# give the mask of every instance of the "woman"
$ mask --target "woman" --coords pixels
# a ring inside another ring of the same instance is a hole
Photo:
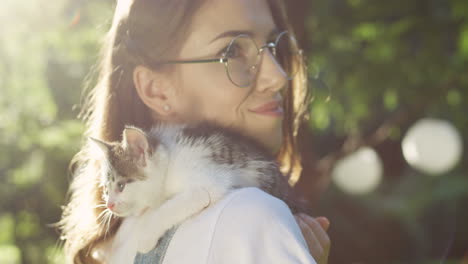
[[[281,0],[118,0],[113,22],[104,44],[99,83],[92,91],[84,111],[87,127],[86,135],[113,141],[119,140],[125,124],[148,128],[159,122],[178,122],[193,123],[208,119],[239,130],[257,140],[276,153],[285,171],[296,173],[299,163],[295,135],[305,109],[306,91],[305,72]],[[201,230],[195,223],[217,219],[217,229],[205,236],[211,237],[212,260],[202,263],[228,263],[230,246],[239,245],[251,251],[235,251],[244,253],[241,263],[267,263],[270,258],[284,259],[283,263],[297,263],[293,259],[309,261],[308,253],[303,250],[303,239],[297,228],[298,224],[312,254],[318,263],[326,263],[330,244],[324,228],[329,227],[326,218],[315,219],[305,215],[295,216],[296,220],[291,222],[292,215],[276,200],[258,190],[241,190],[242,194],[222,200],[215,213],[211,208],[181,226],[174,236],[167,253],[177,260],[177,245],[198,241],[196,237],[189,237],[190,230]],[[74,159],[73,167],[75,176],[71,186],[71,200],[65,209],[61,223],[68,261],[75,263],[100,263],[97,249],[109,243],[120,222],[116,219],[104,224],[100,219],[102,195],[97,176],[99,171],[92,153],[86,144]],[[269,217],[276,219],[271,226],[261,221]],[[252,236],[263,237],[262,242],[253,243]],[[229,222],[229,216],[239,216],[239,220]],[[242,214],[244,209],[257,214]],[[254,199],[251,203],[244,200],[248,198]]]

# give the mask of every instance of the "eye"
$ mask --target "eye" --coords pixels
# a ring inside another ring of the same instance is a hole
[[[119,192],[123,192],[124,189],[126,184],[122,182],[120,182],[120,184],[119,182],[117,186],[119,191]]]
[[[226,46],[220,50],[216,55],[219,56],[223,56],[227,55],[227,52],[228,46]]]
[[[234,43],[230,46],[229,50],[226,50],[225,56],[228,58],[236,58],[240,56],[241,56],[242,52],[243,52],[241,46],[239,44],[235,43]]]
[[[242,51],[242,46],[235,42],[230,45],[230,46],[228,45],[221,49],[216,55],[219,56],[223,56],[227,58],[235,58],[240,56],[243,54],[241,54],[243,50]]]

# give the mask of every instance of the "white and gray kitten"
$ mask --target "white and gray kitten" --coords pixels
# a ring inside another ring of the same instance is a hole
[[[133,127],[128,127],[124,130],[122,142],[104,142],[96,139],[92,139],[102,151],[102,177],[101,182],[105,191],[105,199],[107,206],[115,216],[124,217],[113,243],[113,255],[110,263],[131,263],[137,251],[145,253],[154,248],[158,240],[166,231],[224,197],[232,189],[246,187],[258,187],[284,200],[288,200],[287,183],[272,155],[256,142],[233,131],[210,123],[203,123],[198,125],[160,125],[155,127],[148,133]]]

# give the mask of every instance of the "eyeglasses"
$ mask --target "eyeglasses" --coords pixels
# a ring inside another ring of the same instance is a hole
[[[286,31],[282,31],[276,38],[274,42],[269,42],[259,48],[251,37],[245,34],[241,34],[233,38],[225,50],[219,58],[196,60],[173,60],[156,63],[159,65],[164,64],[197,63],[220,63],[224,64],[227,76],[232,83],[239,87],[246,87],[250,86],[256,77],[261,59],[262,53],[265,49],[269,49],[274,56],[281,67],[281,69],[287,79],[292,80],[301,67],[302,51],[298,48],[296,39]]]

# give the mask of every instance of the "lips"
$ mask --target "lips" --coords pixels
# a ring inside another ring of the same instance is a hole
[[[279,116],[283,114],[283,110],[282,106],[281,101],[276,100],[264,104],[252,109],[249,109],[249,111],[254,112],[259,114],[270,115]]]

